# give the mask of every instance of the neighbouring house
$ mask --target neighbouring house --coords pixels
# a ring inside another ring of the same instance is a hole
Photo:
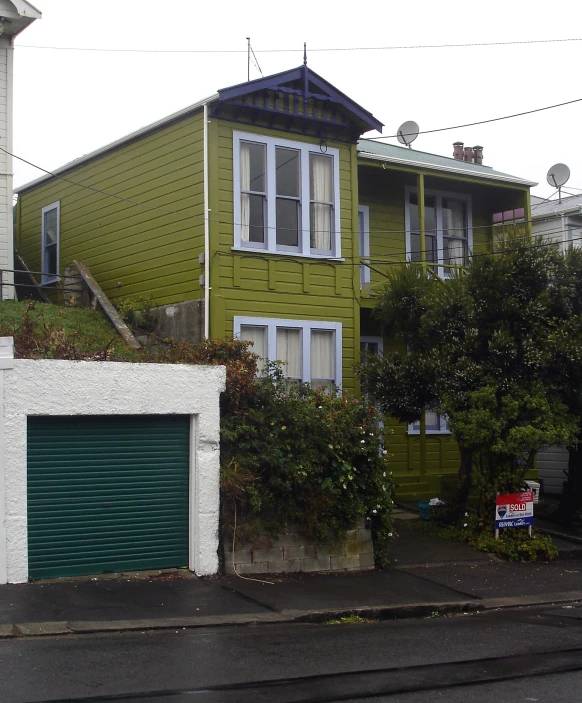
[[[532,211],[531,215],[533,235],[541,237],[559,244],[564,253],[569,247],[582,247],[582,194],[563,197],[556,199],[543,199],[532,195]],[[554,446],[540,452],[537,456],[536,462],[544,493],[553,494],[561,494],[563,490],[563,485],[567,478],[569,454],[566,448]]]
[[[0,0],[0,300],[14,298],[13,212],[13,187],[12,166],[13,136],[13,58],[15,37],[36,19],[41,18],[41,13],[30,3],[23,0]]]
[[[42,283],[49,294],[56,295],[66,265],[82,259],[111,300],[152,295],[161,316],[161,333],[193,338],[235,335],[254,342],[254,350],[263,358],[281,360],[288,377],[320,386],[359,390],[355,369],[362,350],[380,353],[388,342],[372,315],[376,286],[381,285],[392,264],[409,260],[424,260],[434,273],[444,278],[464,264],[470,252],[486,250],[492,239],[495,212],[530,213],[530,182],[495,170],[483,164],[482,148],[455,144],[452,158],[361,138],[364,133],[382,130],[383,123],[305,65],[294,69],[229,88],[81,158],[18,189],[16,247],[30,269],[42,271]],[[458,453],[442,418],[429,413],[422,438],[419,426],[394,423],[391,447],[400,499],[427,496],[437,491],[442,475],[457,471]],[[421,462],[420,441],[426,442],[426,459]]]
[[[543,237],[549,241],[559,243],[564,253],[570,246],[582,246],[582,194],[563,197],[559,199],[543,199],[535,196],[531,196],[531,206],[532,232],[535,237]]]

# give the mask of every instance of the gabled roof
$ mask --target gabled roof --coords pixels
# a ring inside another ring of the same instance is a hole
[[[42,16],[41,12],[29,2],[25,0],[3,0],[0,4],[0,17],[8,19],[8,21],[3,23],[2,34],[9,36],[15,36],[23,30],[36,19],[40,19]]]
[[[306,105],[310,98],[321,101],[335,109],[346,111],[351,115],[361,128],[361,133],[373,130],[382,131],[383,123],[376,119],[373,115],[304,64],[297,68],[219,90],[219,102],[243,98],[253,95],[260,91],[272,91],[276,93],[290,94],[304,100]],[[264,109],[259,106],[253,104],[253,108]]]
[[[494,170],[489,166],[466,162],[452,158],[380,142],[373,140],[361,139],[358,143],[358,158],[366,159],[433,170],[452,173],[495,181],[499,181],[532,187],[537,185],[537,183]]]

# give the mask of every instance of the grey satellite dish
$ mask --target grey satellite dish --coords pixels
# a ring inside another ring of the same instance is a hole
[[[410,148],[411,143],[418,137],[419,131],[419,126],[416,122],[412,121],[407,121],[400,126],[397,132],[397,138],[400,143]]]
[[[568,166],[561,163],[557,163],[550,168],[547,174],[547,183],[555,188],[559,188],[567,183],[570,177],[570,171]]]
[[[559,201],[561,204],[561,187],[566,184],[570,176],[570,171],[568,166],[561,163],[557,163],[550,168],[547,174],[547,181],[550,186],[558,189]]]

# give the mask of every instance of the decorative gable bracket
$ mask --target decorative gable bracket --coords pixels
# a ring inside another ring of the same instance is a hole
[[[383,124],[367,111],[305,65],[295,69],[220,90],[218,101],[212,104],[212,115],[248,124],[259,123],[297,133],[309,133],[325,139],[339,139],[343,141],[355,141],[364,133],[373,129],[381,132]]]

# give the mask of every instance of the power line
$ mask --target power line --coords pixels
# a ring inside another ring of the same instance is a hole
[[[332,47],[310,48],[308,51],[321,53],[328,52],[416,50],[427,49],[460,48],[500,46],[579,42],[582,38],[565,38],[563,39],[549,39],[496,42],[485,42],[445,44],[411,45],[380,46],[366,47]],[[246,50],[238,49],[143,49],[117,48],[79,47],[65,47],[18,44],[16,48],[22,48],[52,50],[115,53],[187,54],[231,54],[246,53]],[[258,49],[255,53],[299,53],[303,49],[287,48],[278,48],[274,49]]]
[[[78,182],[48,170],[7,150],[0,146],[0,151],[56,179],[61,180],[74,186],[124,202],[153,211],[157,211],[167,214],[179,215],[185,218],[204,220],[204,214],[197,214],[181,210],[173,210],[156,206],[129,198],[85,184]],[[407,234],[410,230],[370,229],[363,232],[367,234]],[[208,222],[236,227],[242,224],[227,220],[208,218]],[[298,231],[294,228],[287,228],[265,225],[266,230],[281,230]],[[472,231],[491,228],[496,225],[492,224],[488,225],[478,225],[471,227]],[[342,232],[346,234],[359,235],[359,230],[349,230],[343,229]],[[553,217],[549,216],[547,218],[534,220],[539,223],[553,220]],[[517,224],[528,224],[535,221],[523,219]]]
[[[582,98],[579,98],[561,103],[531,110],[495,118],[488,119],[465,124],[447,127],[421,131],[413,134],[425,134],[446,131],[495,122],[535,113],[564,106],[579,102],[582,102]],[[366,137],[365,139],[369,141],[383,139],[396,138],[400,135],[396,134],[394,135],[383,135],[375,137]],[[405,134],[399,136],[414,136],[411,134]]]

